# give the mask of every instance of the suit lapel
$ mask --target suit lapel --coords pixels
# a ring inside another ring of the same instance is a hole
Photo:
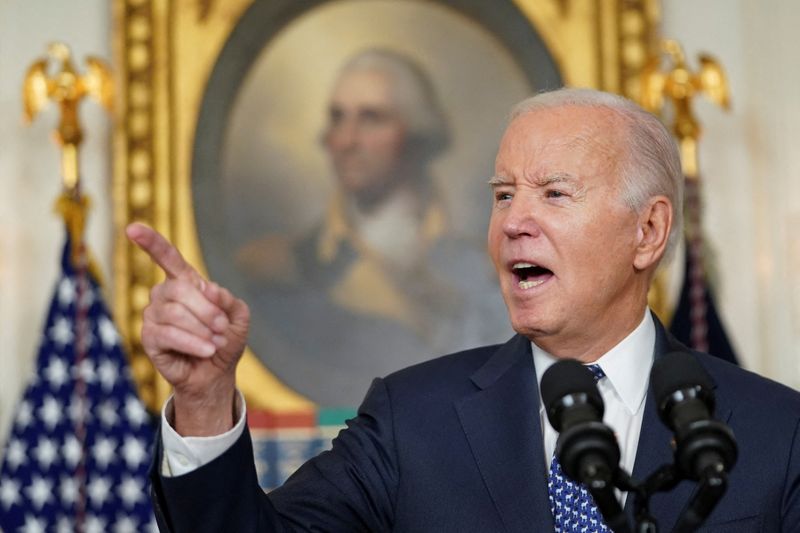
[[[506,529],[510,531],[544,531],[553,529],[552,518],[549,506],[541,424],[539,417],[539,395],[529,342],[518,334],[497,351],[488,362],[471,377],[478,391],[457,401],[456,408],[459,418],[484,481]]]
[[[642,426],[632,475],[635,480],[642,482],[660,466],[673,463],[673,451],[671,446],[673,435],[667,426],[660,420],[653,391],[648,387]],[[650,502],[650,511],[657,520],[661,531],[671,531],[678,518],[688,503],[696,487],[696,483],[683,481],[671,491],[654,495]],[[671,336],[653,314],[656,327],[655,358],[661,357],[672,351],[692,351]],[[718,399],[715,417],[727,423],[731,413],[730,405],[723,399]],[[630,516],[633,512],[633,496],[627,499],[625,508]]]

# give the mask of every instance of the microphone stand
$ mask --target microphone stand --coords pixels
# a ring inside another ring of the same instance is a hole
[[[708,469],[701,478],[699,484],[698,488],[688,506],[682,514],[674,530],[675,533],[689,533],[695,531],[705,520],[727,489],[727,475],[724,470]]]
[[[657,492],[668,492],[688,477],[682,475],[674,464],[664,464],[642,482],[638,482],[620,467],[613,477],[613,486],[622,491],[627,492],[634,497],[634,509],[635,533],[658,533],[658,524],[649,509],[650,498]],[[727,474],[723,469],[708,467],[699,480],[698,487],[674,528],[672,533],[690,533],[699,528],[727,490]],[[588,487],[608,525],[616,533],[623,533],[631,530],[627,520],[614,496],[611,485],[599,486],[596,491],[590,482]],[[613,504],[608,503],[609,496],[613,500]],[[606,505],[600,505],[601,498]]]

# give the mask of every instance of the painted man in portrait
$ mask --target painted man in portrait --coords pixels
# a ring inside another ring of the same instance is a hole
[[[336,186],[324,218],[300,236],[268,235],[241,246],[235,259],[249,286],[254,313],[266,316],[271,329],[253,332],[253,344],[264,363],[291,386],[296,382],[305,385],[300,391],[323,405],[357,405],[369,380],[434,355],[481,343],[504,341],[510,333],[483,245],[462,235],[450,225],[441,195],[448,187],[438,187],[431,174],[431,163],[449,146],[450,138],[446,118],[429,77],[413,60],[397,52],[371,48],[348,60],[339,72],[330,97],[327,125],[320,139],[329,159]]]

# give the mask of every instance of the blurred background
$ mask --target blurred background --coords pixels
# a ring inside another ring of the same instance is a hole
[[[728,113],[701,99],[695,109],[704,129],[699,157],[703,182],[704,215],[703,226],[709,243],[716,251],[716,301],[721,318],[742,366],[794,387],[800,387],[800,151],[795,145],[800,135],[800,63],[795,42],[800,20],[800,3],[777,0],[671,0],[663,2],[660,35],[680,41],[691,64],[699,51],[711,53],[724,65],[730,84],[733,108]],[[58,257],[63,238],[63,222],[53,211],[53,202],[61,190],[58,148],[49,140],[57,118],[53,107],[28,127],[22,123],[21,88],[26,69],[55,39],[69,44],[81,69],[85,55],[100,56],[113,65],[112,2],[104,0],[73,0],[67,3],[42,0],[0,0],[0,173],[0,443],[6,439],[17,402],[31,376],[47,308],[58,271]],[[107,299],[113,301],[113,246],[115,241],[112,207],[112,135],[114,126],[97,104],[83,105],[81,115],[86,134],[81,156],[83,185],[93,204],[85,235],[106,277]]]

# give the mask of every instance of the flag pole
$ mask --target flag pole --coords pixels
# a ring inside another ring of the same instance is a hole
[[[74,389],[79,414],[74,421],[74,434],[80,445],[81,452],[75,471],[77,488],[75,530],[84,531],[87,503],[87,417],[89,412],[87,382],[82,372],[91,340],[89,312],[90,302],[88,296],[91,291],[89,274],[99,281],[101,272],[90,259],[84,241],[84,233],[90,202],[81,190],[79,163],[79,151],[83,138],[83,130],[79,121],[78,108],[83,99],[91,96],[110,112],[113,100],[112,85],[110,70],[101,60],[91,57],[87,59],[87,74],[81,75],[75,69],[69,48],[65,44],[57,42],[48,46],[48,55],[35,61],[28,70],[23,83],[24,120],[29,123],[52,101],[60,108],[60,119],[53,137],[61,149],[61,169],[63,189],[55,204],[55,209],[64,219],[70,245],[70,259],[76,274],[76,301],[74,321],[75,336],[74,345],[74,365],[77,370]],[[56,71],[51,76],[49,70]]]
[[[706,54],[699,54],[700,70],[692,72],[687,65],[685,55],[680,44],[673,40],[663,40],[662,45],[663,55],[652,58],[641,73],[641,103],[645,109],[663,117],[667,108],[665,99],[671,104],[672,119],[671,128],[678,142],[685,181],[685,232],[689,268],[686,273],[689,285],[690,331],[690,343],[692,348],[705,352],[709,351],[709,326],[706,319],[708,313],[707,294],[707,274],[703,259],[704,245],[702,233],[700,178],[697,146],[702,130],[693,110],[693,101],[699,95],[703,95],[711,101],[726,110],[730,109],[729,85],[723,69],[717,60]],[[654,297],[665,309],[664,281],[656,287],[661,293]],[[661,68],[662,61],[665,56],[669,65],[665,69]]]

